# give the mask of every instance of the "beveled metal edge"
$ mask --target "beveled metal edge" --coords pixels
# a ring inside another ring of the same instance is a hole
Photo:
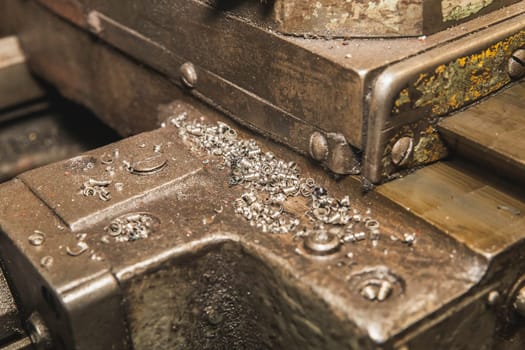
[[[439,47],[386,68],[378,77],[373,85],[368,118],[368,125],[363,170],[364,177],[373,183],[379,183],[382,179],[381,173],[382,167],[381,163],[383,152],[389,138],[398,127],[408,122],[401,117],[387,127],[395,98],[404,86],[419,73],[423,73],[434,67],[451,61],[459,57],[477,52],[525,28],[525,14],[511,19]]]

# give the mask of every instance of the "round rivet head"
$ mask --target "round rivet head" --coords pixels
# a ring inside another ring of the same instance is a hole
[[[328,143],[326,137],[321,133],[317,131],[311,134],[310,141],[310,154],[312,158],[318,161],[324,160],[328,154]]]
[[[392,149],[391,154],[391,159],[394,165],[400,166],[405,164],[412,153],[413,149],[413,138],[405,136],[396,141]]]
[[[525,76],[525,49],[517,49],[511,56],[508,61],[508,68],[507,66],[509,77],[513,79],[519,79]]]
[[[501,296],[499,292],[497,291],[491,291],[487,296],[487,302],[489,306],[494,306],[500,303],[501,299]]]
[[[304,245],[307,251],[313,254],[318,255],[327,255],[332,254],[338,251],[340,247],[340,240],[336,235],[325,230],[319,230],[311,233],[307,236],[304,242]]]
[[[184,84],[188,87],[193,89],[196,85],[198,80],[198,76],[194,65],[190,62],[185,62],[180,68],[181,79]]]

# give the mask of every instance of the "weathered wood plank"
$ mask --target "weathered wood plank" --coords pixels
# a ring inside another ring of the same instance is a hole
[[[500,174],[521,180],[525,179],[525,113],[525,83],[521,82],[493,97],[449,118],[443,120],[440,124],[440,130],[451,148],[469,158],[492,167]]]

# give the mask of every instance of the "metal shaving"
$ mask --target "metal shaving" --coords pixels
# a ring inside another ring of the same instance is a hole
[[[152,216],[145,214],[137,213],[139,214],[131,214],[114,219],[105,229],[110,236],[114,237],[116,241],[121,242],[134,241],[147,238],[155,229],[158,223]]]
[[[337,234],[341,242],[355,242],[366,239],[378,240],[380,234],[378,221],[371,218],[369,209],[363,216],[353,205],[348,195],[338,200],[328,195],[327,191],[316,183],[314,179],[300,177],[300,170],[295,162],[289,162],[277,157],[271,152],[264,152],[254,139],[240,139],[236,131],[225,123],[219,122],[215,125],[209,125],[196,121],[186,121],[187,117],[184,113],[171,119],[169,123],[178,128],[182,139],[191,143],[211,155],[222,158],[223,162],[218,168],[227,167],[230,172],[229,186],[243,186],[245,192],[233,202],[235,212],[261,231],[278,234],[293,233],[298,237],[303,237],[323,231],[328,230]],[[300,196],[310,199],[310,207],[301,219],[285,210],[284,203],[290,198]],[[297,227],[305,227],[298,231]]]

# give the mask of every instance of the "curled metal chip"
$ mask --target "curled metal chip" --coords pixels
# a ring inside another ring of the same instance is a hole
[[[130,168],[131,173],[138,175],[148,175],[156,173],[162,171],[167,165],[168,159],[163,155],[158,155],[151,157],[135,162],[131,166],[131,170]]]

